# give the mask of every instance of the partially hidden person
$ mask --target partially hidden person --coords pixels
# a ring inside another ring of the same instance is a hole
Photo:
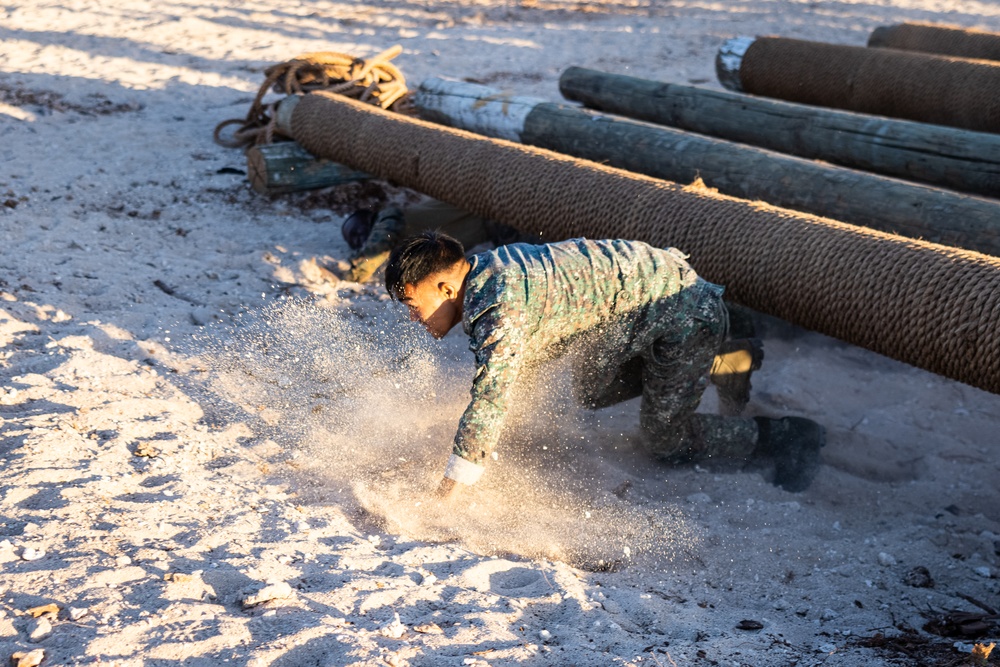
[[[507,225],[489,220],[435,199],[426,199],[406,208],[391,206],[381,210],[359,209],[347,217],[342,224],[342,234],[352,251],[350,266],[344,278],[352,282],[365,283],[386,263],[393,248],[403,239],[429,229],[439,230],[459,240],[466,249],[484,245],[498,246],[517,241],[539,242],[539,238],[524,234]]]

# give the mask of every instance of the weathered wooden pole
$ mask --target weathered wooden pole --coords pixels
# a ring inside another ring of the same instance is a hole
[[[808,158],[990,196],[1000,195],[1000,135],[828,109],[727,92],[660,82],[570,66],[560,77],[559,88],[565,98],[583,103],[586,107]]]
[[[869,47],[914,51],[966,58],[1000,61],[1000,33],[980,31],[954,26],[912,23],[876,27],[870,36],[868,42]]]
[[[319,92],[281,102],[289,109],[289,124],[282,128],[311,152],[414,189],[475,214],[551,240],[575,237],[639,239],[660,247],[674,246],[688,252],[699,274],[726,287],[728,296],[738,303],[987,390],[1000,394],[1000,337],[996,318],[1000,308],[1000,258],[910,239],[659,180],[534,147],[493,139],[388,112],[329,93]]]
[[[246,152],[248,178],[254,190],[263,194],[274,195],[303,190],[326,187],[369,178],[367,174],[356,171],[338,163],[316,157],[294,142],[279,142],[271,144],[251,147]]]
[[[597,114],[575,107],[549,103],[534,98],[506,96],[485,86],[434,78],[424,81],[413,98],[422,118],[450,126],[529,144],[667,180],[690,183],[700,177],[706,185],[725,194],[834,218],[842,221],[1000,256],[1000,203],[792,157],[757,148],[636,121]]]
[[[951,126],[977,131],[1000,132],[1000,63],[894,50],[838,45],[776,37],[739,37],[727,41],[719,50],[716,64],[719,81],[729,89],[800,103]]]

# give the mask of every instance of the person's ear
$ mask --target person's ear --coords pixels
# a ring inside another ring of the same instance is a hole
[[[440,281],[438,285],[439,292],[446,298],[450,300],[456,297],[458,293],[458,291],[450,280]]]

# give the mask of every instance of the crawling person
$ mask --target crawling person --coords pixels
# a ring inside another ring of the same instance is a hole
[[[742,462],[769,458],[775,466],[774,484],[792,492],[805,491],[817,473],[826,432],[818,423],[801,417],[766,418],[695,413],[710,377],[727,379],[718,383],[720,403],[739,413],[748,400],[750,374],[760,363],[759,341],[726,341],[728,314],[722,299],[723,288],[699,277],[677,249],[659,249],[637,241],[577,239],[544,245],[512,244],[466,258],[462,243],[440,232],[427,231],[403,241],[391,252],[385,274],[387,292],[407,307],[411,317],[439,339],[461,322],[475,356],[476,368],[470,403],[461,419],[439,492],[447,498],[480,479],[502,433],[512,387],[533,373],[541,362],[569,353],[579,355],[576,381],[577,397],[586,407],[601,407],[641,395],[640,420],[642,442],[656,457],[673,464],[692,462]]]

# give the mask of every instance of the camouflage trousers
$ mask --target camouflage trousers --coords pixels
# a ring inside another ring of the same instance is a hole
[[[609,381],[591,376],[581,378],[581,397],[588,406],[599,408],[641,396],[640,420],[644,443],[653,454],[669,463],[746,460],[757,445],[758,426],[752,418],[728,417],[696,412],[708,383],[714,359],[726,337],[728,329],[728,313],[720,296],[706,311],[694,330],[683,335],[666,335],[657,338],[637,356],[620,365]]]

